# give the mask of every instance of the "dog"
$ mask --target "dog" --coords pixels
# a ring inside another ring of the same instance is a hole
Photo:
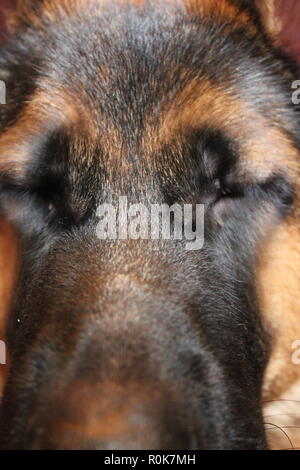
[[[8,354],[0,416],[0,445],[2,449],[202,449],[261,450],[270,448],[263,409],[297,383],[300,370],[292,361],[292,344],[300,338],[299,113],[291,101],[291,84],[297,77],[295,68],[275,44],[279,27],[271,0],[114,0],[22,0],[8,22],[8,34],[0,54],[0,79],[6,84],[7,103],[1,107],[0,157],[2,294],[1,323]],[[98,239],[99,205],[116,203],[124,195],[130,204],[202,205],[204,209],[204,246],[198,250],[187,250],[182,239]]]

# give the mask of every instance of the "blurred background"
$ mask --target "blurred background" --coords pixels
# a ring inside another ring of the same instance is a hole
[[[286,51],[300,63],[300,0],[277,0],[277,11],[278,15],[281,19],[283,27],[282,32],[280,39],[280,45],[284,47]]]
[[[280,44],[292,57],[300,62],[300,0],[276,0],[276,6],[278,15],[281,19],[283,25],[281,37],[279,38]],[[4,27],[3,18],[3,12],[5,8],[14,6],[17,0],[0,0],[0,37],[3,36]]]

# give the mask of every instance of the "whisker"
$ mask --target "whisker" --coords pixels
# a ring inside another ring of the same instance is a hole
[[[269,426],[273,426],[273,428],[268,428],[271,429],[276,428],[280,430],[285,436],[288,440],[291,447],[291,449],[295,450],[294,449],[294,447],[291,439],[287,433],[285,432],[283,428],[279,426],[274,424],[275,423],[266,423],[268,422],[264,423],[264,424]]]
[[[297,413],[279,413],[281,414],[265,415],[264,414],[264,418],[270,418],[282,416],[291,417],[295,417],[295,416],[300,418],[299,414]]]
[[[269,400],[261,402],[264,404],[268,403],[281,402],[286,402],[299,403],[300,405],[300,400],[296,400],[282,399],[277,399],[275,400]]]
[[[300,426],[296,426],[290,425],[288,426],[280,426],[282,430],[283,429],[300,429]],[[272,429],[274,428],[266,428],[267,430]]]

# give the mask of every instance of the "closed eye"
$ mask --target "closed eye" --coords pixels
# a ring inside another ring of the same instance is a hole
[[[216,178],[213,183],[214,187],[214,191],[216,195],[216,202],[220,199],[228,197],[241,197],[243,194],[243,186],[240,184],[228,184],[222,179]]]
[[[218,195],[212,208],[213,217],[219,225],[223,225],[226,220],[231,216],[239,217],[244,213],[254,211],[267,204],[269,207],[273,207],[276,212],[280,215],[285,215],[291,206],[294,198],[294,191],[292,187],[286,179],[280,175],[276,175],[266,181],[261,183],[245,183],[225,184],[222,180],[215,182],[218,189]]]

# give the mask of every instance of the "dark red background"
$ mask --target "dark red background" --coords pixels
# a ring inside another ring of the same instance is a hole
[[[277,11],[279,15],[282,19],[283,25],[283,31],[280,40],[281,43],[290,54],[300,61],[300,0],[277,0]],[[0,0],[0,31],[3,30],[3,16],[1,13],[6,7],[13,6],[17,0]]]
[[[300,62],[300,0],[278,0],[277,5],[278,13],[282,20],[283,26],[282,34],[281,39],[281,43],[290,54]]]
[[[10,7],[13,7],[15,4],[17,0],[0,0],[0,38],[2,37],[3,33],[3,11]]]

